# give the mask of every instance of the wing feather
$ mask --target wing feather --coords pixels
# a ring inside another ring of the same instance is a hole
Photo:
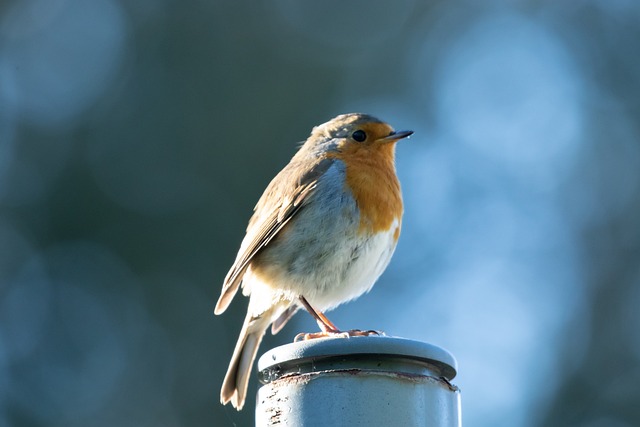
[[[254,210],[254,214],[249,222],[246,234],[237,257],[234,263],[225,278],[221,294],[214,311],[216,315],[224,312],[237,292],[243,276],[254,257],[271,242],[296,214],[302,208],[308,203],[317,187],[319,179],[329,168],[334,161],[333,159],[317,159],[311,168],[306,168],[294,158],[291,163],[286,167],[274,178],[261,197]]]

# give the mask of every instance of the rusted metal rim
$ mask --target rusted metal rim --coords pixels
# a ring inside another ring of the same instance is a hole
[[[457,362],[451,353],[437,346],[423,342],[388,336],[360,336],[347,338],[339,337],[313,339],[305,341],[296,342],[275,348],[265,353],[258,361],[258,367],[261,382],[266,383],[272,382],[285,375],[293,373],[305,373],[328,369],[343,368],[348,369],[352,361],[357,363],[359,367],[363,367],[363,362],[368,360],[377,364],[392,364],[396,366],[400,363],[405,366],[414,365],[415,369],[423,369],[430,375],[441,376],[450,381],[457,375]],[[419,373],[411,368],[411,373]]]

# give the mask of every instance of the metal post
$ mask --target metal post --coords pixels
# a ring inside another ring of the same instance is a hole
[[[460,390],[450,382],[456,375],[457,363],[453,356],[444,349],[425,343],[400,338],[381,336],[314,339],[281,346],[264,353],[257,364],[262,385],[258,391],[256,414],[256,427],[276,426],[319,427],[359,426],[448,427],[461,427]]]

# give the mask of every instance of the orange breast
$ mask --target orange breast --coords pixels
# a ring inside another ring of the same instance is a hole
[[[398,220],[398,227],[394,234],[399,234],[399,224],[403,211],[402,199],[400,185],[395,172],[394,156],[395,144],[391,143],[370,145],[346,144],[339,153],[332,153],[329,157],[334,157],[344,161],[346,168],[346,185],[352,193],[357,203],[360,213],[360,233],[373,233],[381,231],[388,231],[392,226],[394,220]]]

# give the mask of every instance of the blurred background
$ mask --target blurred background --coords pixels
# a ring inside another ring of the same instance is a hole
[[[640,426],[640,5],[632,0],[530,1],[358,0],[226,2],[211,0],[6,0],[0,4],[0,426],[241,426],[253,424],[254,392],[242,413],[218,404],[219,388],[246,310],[246,299],[239,297],[222,317],[214,317],[212,308],[238,248],[253,206],[271,178],[284,166],[313,127],[341,113],[357,111],[373,114],[416,135],[398,145],[397,164],[406,199],[403,233],[391,265],[371,293],[332,312],[331,319],[343,328],[373,329],[446,347],[458,358],[464,426],[558,426],[621,427]],[[311,317],[301,312],[278,336],[266,338],[260,351],[291,341],[297,332],[317,329]]]

